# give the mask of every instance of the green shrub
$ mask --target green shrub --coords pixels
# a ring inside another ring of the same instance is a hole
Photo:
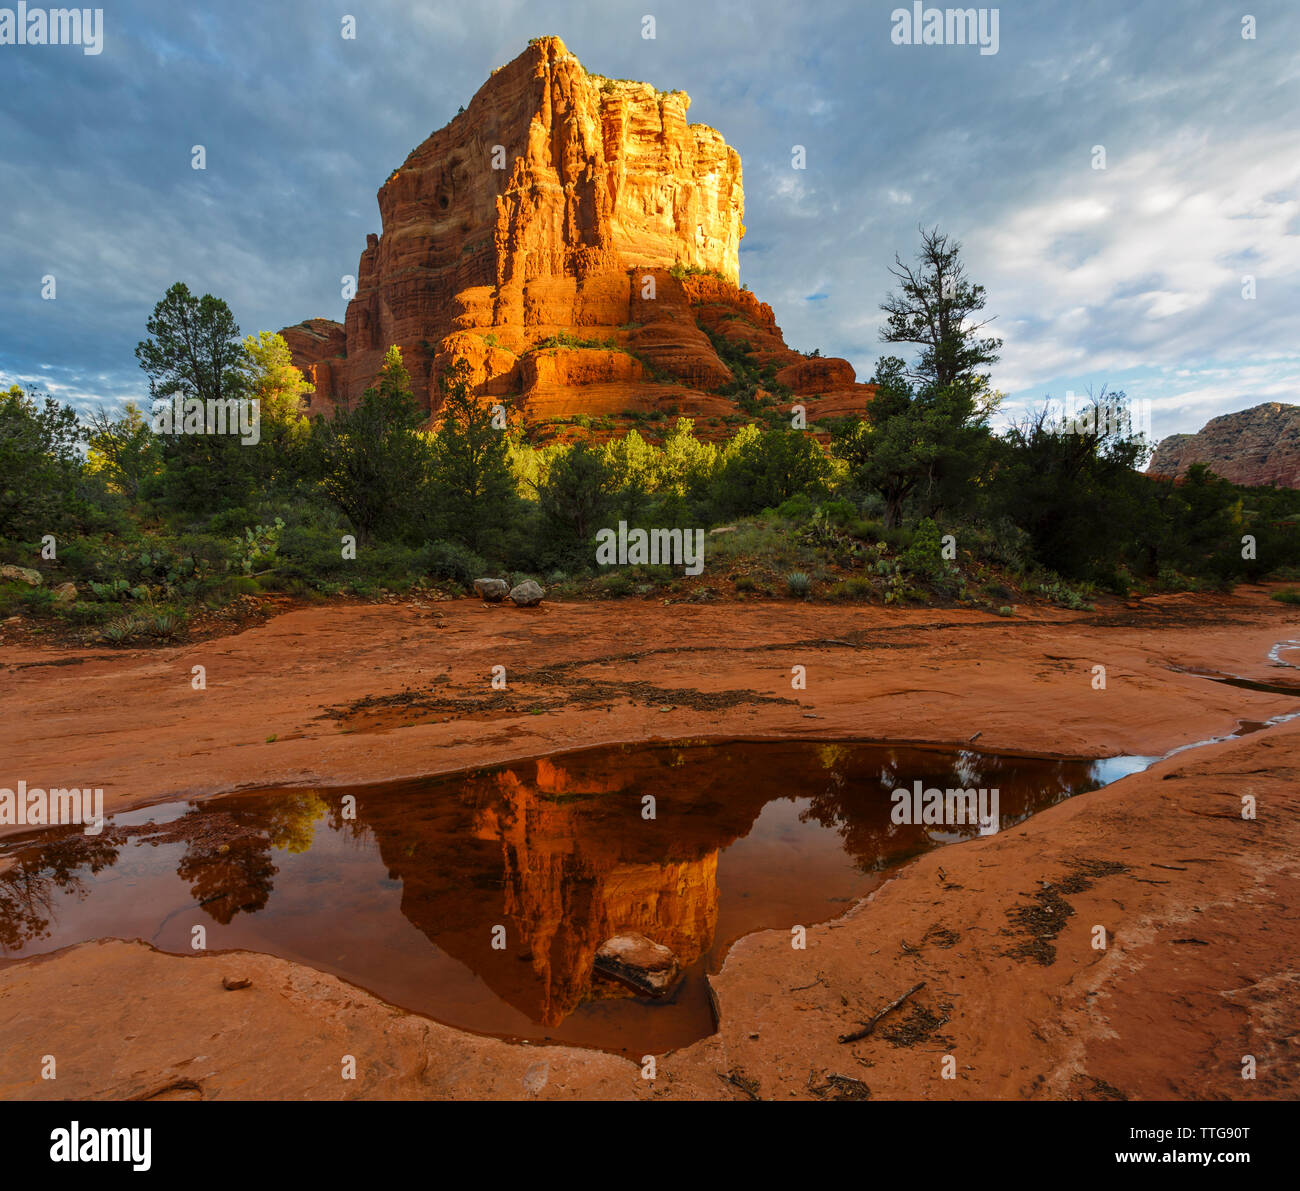
[[[875,589],[870,580],[860,576],[855,576],[833,585],[826,593],[828,599],[839,601],[869,601],[875,593]]]
[[[34,614],[41,614],[49,611],[55,606],[55,596],[53,590],[47,587],[34,587],[20,597],[20,601],[25,610]]]
[[[952,580],[952,569],[942,555],[942,540],[938,527],[932,519],[926,518],[917,527],[913,540],[900,559],[900,564],[906,572],[923,581],[936,586],[947,586]]]
[[[1087,602],[1081,592],[1072,589],[1059,579],[1039,585],[1037,589],[1038,593],[1057,604],[1073,610],[1095,610],[1093,605]]]
[[[467,547],[455,542],[439,541],[431,543],[426,543],[415,552],[414,561],[417,567],[434,578],[449,579],[468,586],[475,579],[488,575],[488,564],[478,555]]]
[[[848,523],[846,527],[849,533],[861,541],[872,543],[882,540],[885,530],[883,522],[877,519],[861,518],[855,518]]]
[[[598,590],[603,595],[613,598],[620,598],[630,594],[633,587],[633,578],[625,568],[604,573],[597,581]]]
[[[813,516],[813,503],[805,493],[798,493],[781,503],[775,511],[779,517],[792,522],[806,522]]]
[[[847,527],[859,520],[858,508],[851,502],[842,498],[837,498],[823,503],[821,509],[832,524],[841,527]]]
[[[104,604],[86,602],[78,600],[68,604],[56,605],[55,610],[60,617],[74,624],[90,624],[97,623],[103,620],[108,609]]]

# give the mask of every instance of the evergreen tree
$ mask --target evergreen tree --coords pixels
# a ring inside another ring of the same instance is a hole
[[[68,524],[78,503],[81,458],[77,448],[81,435],[75,411],[47,396],[40,403],[16,384],[0,394],[0,537],[31,542]]]
[[[149,338],[136,345],[136,356],[149,379],[151,395],[157,402],[193,398],[205,403],[220,403],[229,419],[229,402],[247,398],[251,364],[232,313],[225,302],[207,293],[198,299],[179,281],[168,290],[147,322]],[[184,433],[174,419],[170,431],[161,434],[164,467],[157,484],[163,498],[175,507],[190,514],[243,505],[256,484],[252,449],[235,433]]]
[[[579,441],[554,457],[538,491],[539,508],[551,547],[557,559],[581,557],[590,545],[597,531],[606,527],[617,502],[617,483],[601,451]],[[594,550],[585,556],[589,563],[594,557]]]
[[[961,383],[977,390],[979,380],[988,381],[983,369],[997,360],[1002,340],[978,335],[990,320],[975,322],[968,321],[985,307],[985,288],[968,280],[960,256],[961,244],[935,229],[921,229],[922,243],[916,267],[905,265],[897,255],[890,272],[899,283],[899,292],[889,295],[881,307],[888,317],[880,337],[888,344],[914,344],[920,348],[919,360],[909,375],[918,387],[940,389]]]
[[[492,408],[479,403],[471,392],[469,364],[457,358],[439,380],[444,400],[441,408],[442,426],[434,441],[432,467],[432,492],[438,510],[437,519],[444,536],[452,537],[478,552],[501,536],[518,500],[509,461],[509,445],[506,430],[495,422]]]
[[[347,515],[363,544],[378,538],[418,539],[421,534],[428,492],[431,453],[428,441],[419,432],[422,418],[410,389],[410,379],[397,346],[389,347],[376,385],[367,389],[356,406],[338,408],[332,418],[314,417],[308,455],[309,467],[334,505]]]

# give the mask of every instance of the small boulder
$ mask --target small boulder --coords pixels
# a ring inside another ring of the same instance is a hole
[[[0,579],[20,581],[32,586],[39,586],[42,582],[42,577],[39,571],[7,564],[0,566]]]
[[[252,979],[246,976],[227,975],[222,978],[223,988],[228,991],[234,991],[251,987],[252,983]]]
[[[499,602],[506,596],[510,589],[509,584],[500,579],[490,578],[481,578],[474,580],[473,586],[480,597],[487,602]]]
[[[670,991],[680,974],[680,968],[676,957],[670,949],[638,933],[630,932],[607,939],[596,952],[594,964],[596,970],[627,983],[639,991],[658,997]]]
[[[542,601],[546,593],[534,580],[527,580],[509,590],[509,597],[517,606],[524,607],[537,605]]]
[[[69,603],[75,601],[78,593],[75,583],[69,581],[58,585],[54,590],[56,602],[63,603]]]

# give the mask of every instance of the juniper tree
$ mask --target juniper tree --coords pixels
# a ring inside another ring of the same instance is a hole
[[[508,435],[490,407],[477,401],[470,388],[470,368],[465,360],[457,358],[440,378],[442,425],[433,445],[432,480],[438,521],[445,535],[460,541],[477,552],[501,534],[517,501],[515,481],[510,467]]]
[[[981,370],[998,360],[1002,340],[991,337],[981,338],[979,332],[993,320],[970,321],[986,304],[985,288],[970,281],[960,258],[961,244],[936,229],[921,229],[922,243],[916,266],[907,265],[897,256],[889,271],[899,284],[898,292],[889,295],[880,307],[888,316],[880,337],[888,344],[912,344],[920,348],[919,358],[908,374],[919,389],[948,387],[962,383],[979,390],[989,379]]]
[[[224,403],[248,397],[250,361],[240,338],[240,330],[227,303],[209,293],[196,298],[184,283],[176,282],[158,302],[146,326],[150,337],[136,345],[135,354],[149,380],[151,397],[160,402],[192,397],[204,403]],[[185,434],[177,425],[161,437],[164,468],[160,478],[161,493],[169,503],[186,512],[198,513],[242,504],[253,489],[252,453],[233,434]]]
[[[910,369],[901,358],[886,355],[878,364],[875,380],[878,390],[864,422],[844,428],[836,441],[837,452],[854,464],[856,479],[884,497],[886,522],[893,527],[901,523],[904,503],[915,492],[929,515],[963,497],[966,483],[987,457],[987,418],[997,404],[985,368],[997,360],[1001,341],[978,334],[988,323],[972,321],[985,304],[985,288],[970,282],[960,258],[961,245],[936,229],[921,229],[922,243],[916,266],[905,265],[897,255],[891,273],[900,285],[881,305],[887,317],[880,336],[885,343],[917,345],[920,354]]]
[[[64,525],[74,504],[81,463],[77,445],[81,435],[75,411],[47,396],[38,402],[38,395],[25,392],[19,385],[0,392],[0,538],[32,542]]]
[[[430,447],[418,430],[423,420],[410,389],[410,380],[398,347],[388,349],[380,375],[356,405],[338,408],[331,419],[316,415],[307,452],[309,465],[330,501],[348,516],[363,543],[376,538],[417,540],[429,481]]]
[[[150,381],[150,394],[157,399],[168,399],[176,395],[218,401],[244,397],[248,378],[248,358],[240,339],[240,330],[226,302],[209,294],[196,298],[184,283],[176,282],[156,305],[146,327],[151,337],[137,344],[135,354]]]

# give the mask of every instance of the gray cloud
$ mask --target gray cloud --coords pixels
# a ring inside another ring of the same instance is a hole
[[[1018,402],[1103,380],[1155,402],[1157,434],[1197,428],[1208,416],[1266,399],[1300,399],[1293,384],[1300,371],[1300,172],[1297,168],[1300,12],[1289,0],[1251,3],[1259,37],[1242,41],[1239,10],[1221,3],[1020,2],[1000,5],[1000,52],[983,57],[971,46],[893,46],[889,3],[691,2],[554,4],[483,0],[471,6],[346,0],[336,11],[305,0],[231,2],[202,8],[126,2],[105,8],[105,52],[92,58],[71,47],[0,47],[0,262],[0,374],[42,380],[51,391],[82,403],[138,397],[145,389],[132,354],[153,304],[174,279],[227,298],[246,332],[343,312],[339,278],[354,271],[367,232],[379,230],[375,192],[389,172],[533,35],[557,33],[591,70],[689,91],[692,118],[718,127],[744,158],[747,206],[741,277],[775,310],[791,344],[848,356],[865,377],[882,351],[877,335],[893,252],[912,253],[918,223],[939,224],[960,238],[1006,343],[995,381]],[[339,20],[350,9],[357,18],[357,40],[341,39]],[[1257,300],[1240,299],[1242,274],[1258,275]],[[58,300],[40,300],[41,276],[57,276]],[[207,171],[189,168],[193,144],[206,146]],[[639,35],[647,7],[658,21],[654,42]],[[1107,171],[1091,170],[1091,148],[1106,146]],[[805,145],[808,169],[791,170],[793,145]]]

